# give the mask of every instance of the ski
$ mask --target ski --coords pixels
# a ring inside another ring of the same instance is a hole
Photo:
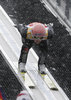
[[[28,54],[28,60],[27,60],[28,65],[27,66],[29,65],[29,63],[32,64],[34,67],[32,67],[30,69],[32,68],[32,69],[36,69],[39,75],[41,76],[41,78],[43,79],[47,86],[48,86],[49,89],[51,89],[51,90],[58,90],[58,88],[56,86],[54,82],[51,79],[49,75],[48,72],[46,74],[42,74],[38,71],[38,61],[39,61],[39,58],[38,55],[36,53],[32,48],[29,50],[29,54]],[[31,56],[31,59],[30,56]],[[34,68],[35,67],[35,68]]]
[[[47,85],[49,88],[49,89],[54,90],[58,90],[58,89],[55,85],[53,81],[52,81],[48,75],[49,74],[41,74],[40,72],[40,74],[44,81]]]
[[[30,88],[35,88],[35,86],[27,72],[25,73],[21,72],[21,74],[23,78],[25,84]]]

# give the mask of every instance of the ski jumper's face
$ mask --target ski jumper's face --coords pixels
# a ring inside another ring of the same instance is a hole
[[[34,40],[34,41],[36,44],[40,44],[41,40],[39,38],[38,40]]]

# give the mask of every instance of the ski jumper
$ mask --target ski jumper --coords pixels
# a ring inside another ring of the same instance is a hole
[[[23,43],[21,50],[19,61],[20,64],[21,62],[26,63],[27,57],[28,52],[31,47],[33,47],[34,49],[34,46],[39,57],[39,64],[42,64],[46,62],[48,49],[47,43],[47,39],[51,39],[54,33],[52,26],[48,24],[47,25],[43,24],[45,28],[45,32],[46,36],[44,37],[42,36],[41,38],[39,37],[41,40],[42,41],[38,44],[37,45],[34,41],[34,39],[38,39],[38,36],[36,38],[34,34],[34,38],[31,34],[32,34],[32,30],[35,24],[41,24],[43,23],[33,22],[35,23],[31,23],[28,25],[23,26],[25,25],[21,26],[23,27],[18,27],[19,32],[20,31],[22,39],[22,43]],[[42,30],[41,28],[41,30],[39,29],[38,28],[38,32]],[[39,36],[41,34],[38,33]],[[38,53],[37,51],[38,49]],[[42,56],[44,57],[41,57]]]

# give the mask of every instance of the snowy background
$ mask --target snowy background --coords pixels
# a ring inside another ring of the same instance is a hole
[[[54,24],[53,29],[54,27],[54,32],[55,32],[54,36],[52,40],[49,40],[48,46],[48,50],[47,55],[48,56],[47,63],[48,66],[47,66],[49,70],[54,77],[58,83],[62,88],[70,99],[71,99],[71,37],[67,31],[66,31],[64,26],[63,26],[59,23],[58,19],[55,18],[51,13],[47,11],[45,7],[41,4],[39,0],[0,0],[0,3],[7,13],[12,19],[14,22],[15,23],[19,23],[30,24],[28,23],[36,21],[40,22],[45,23],[49,24],[47,23],[52,23]]]

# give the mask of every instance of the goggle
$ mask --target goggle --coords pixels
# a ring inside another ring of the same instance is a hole
[[[36,36],[32,36],[32,40],[33,39],[39,40],[37,39],[42,40],[46,40],[48,38],[46,36],[40,37]]]

